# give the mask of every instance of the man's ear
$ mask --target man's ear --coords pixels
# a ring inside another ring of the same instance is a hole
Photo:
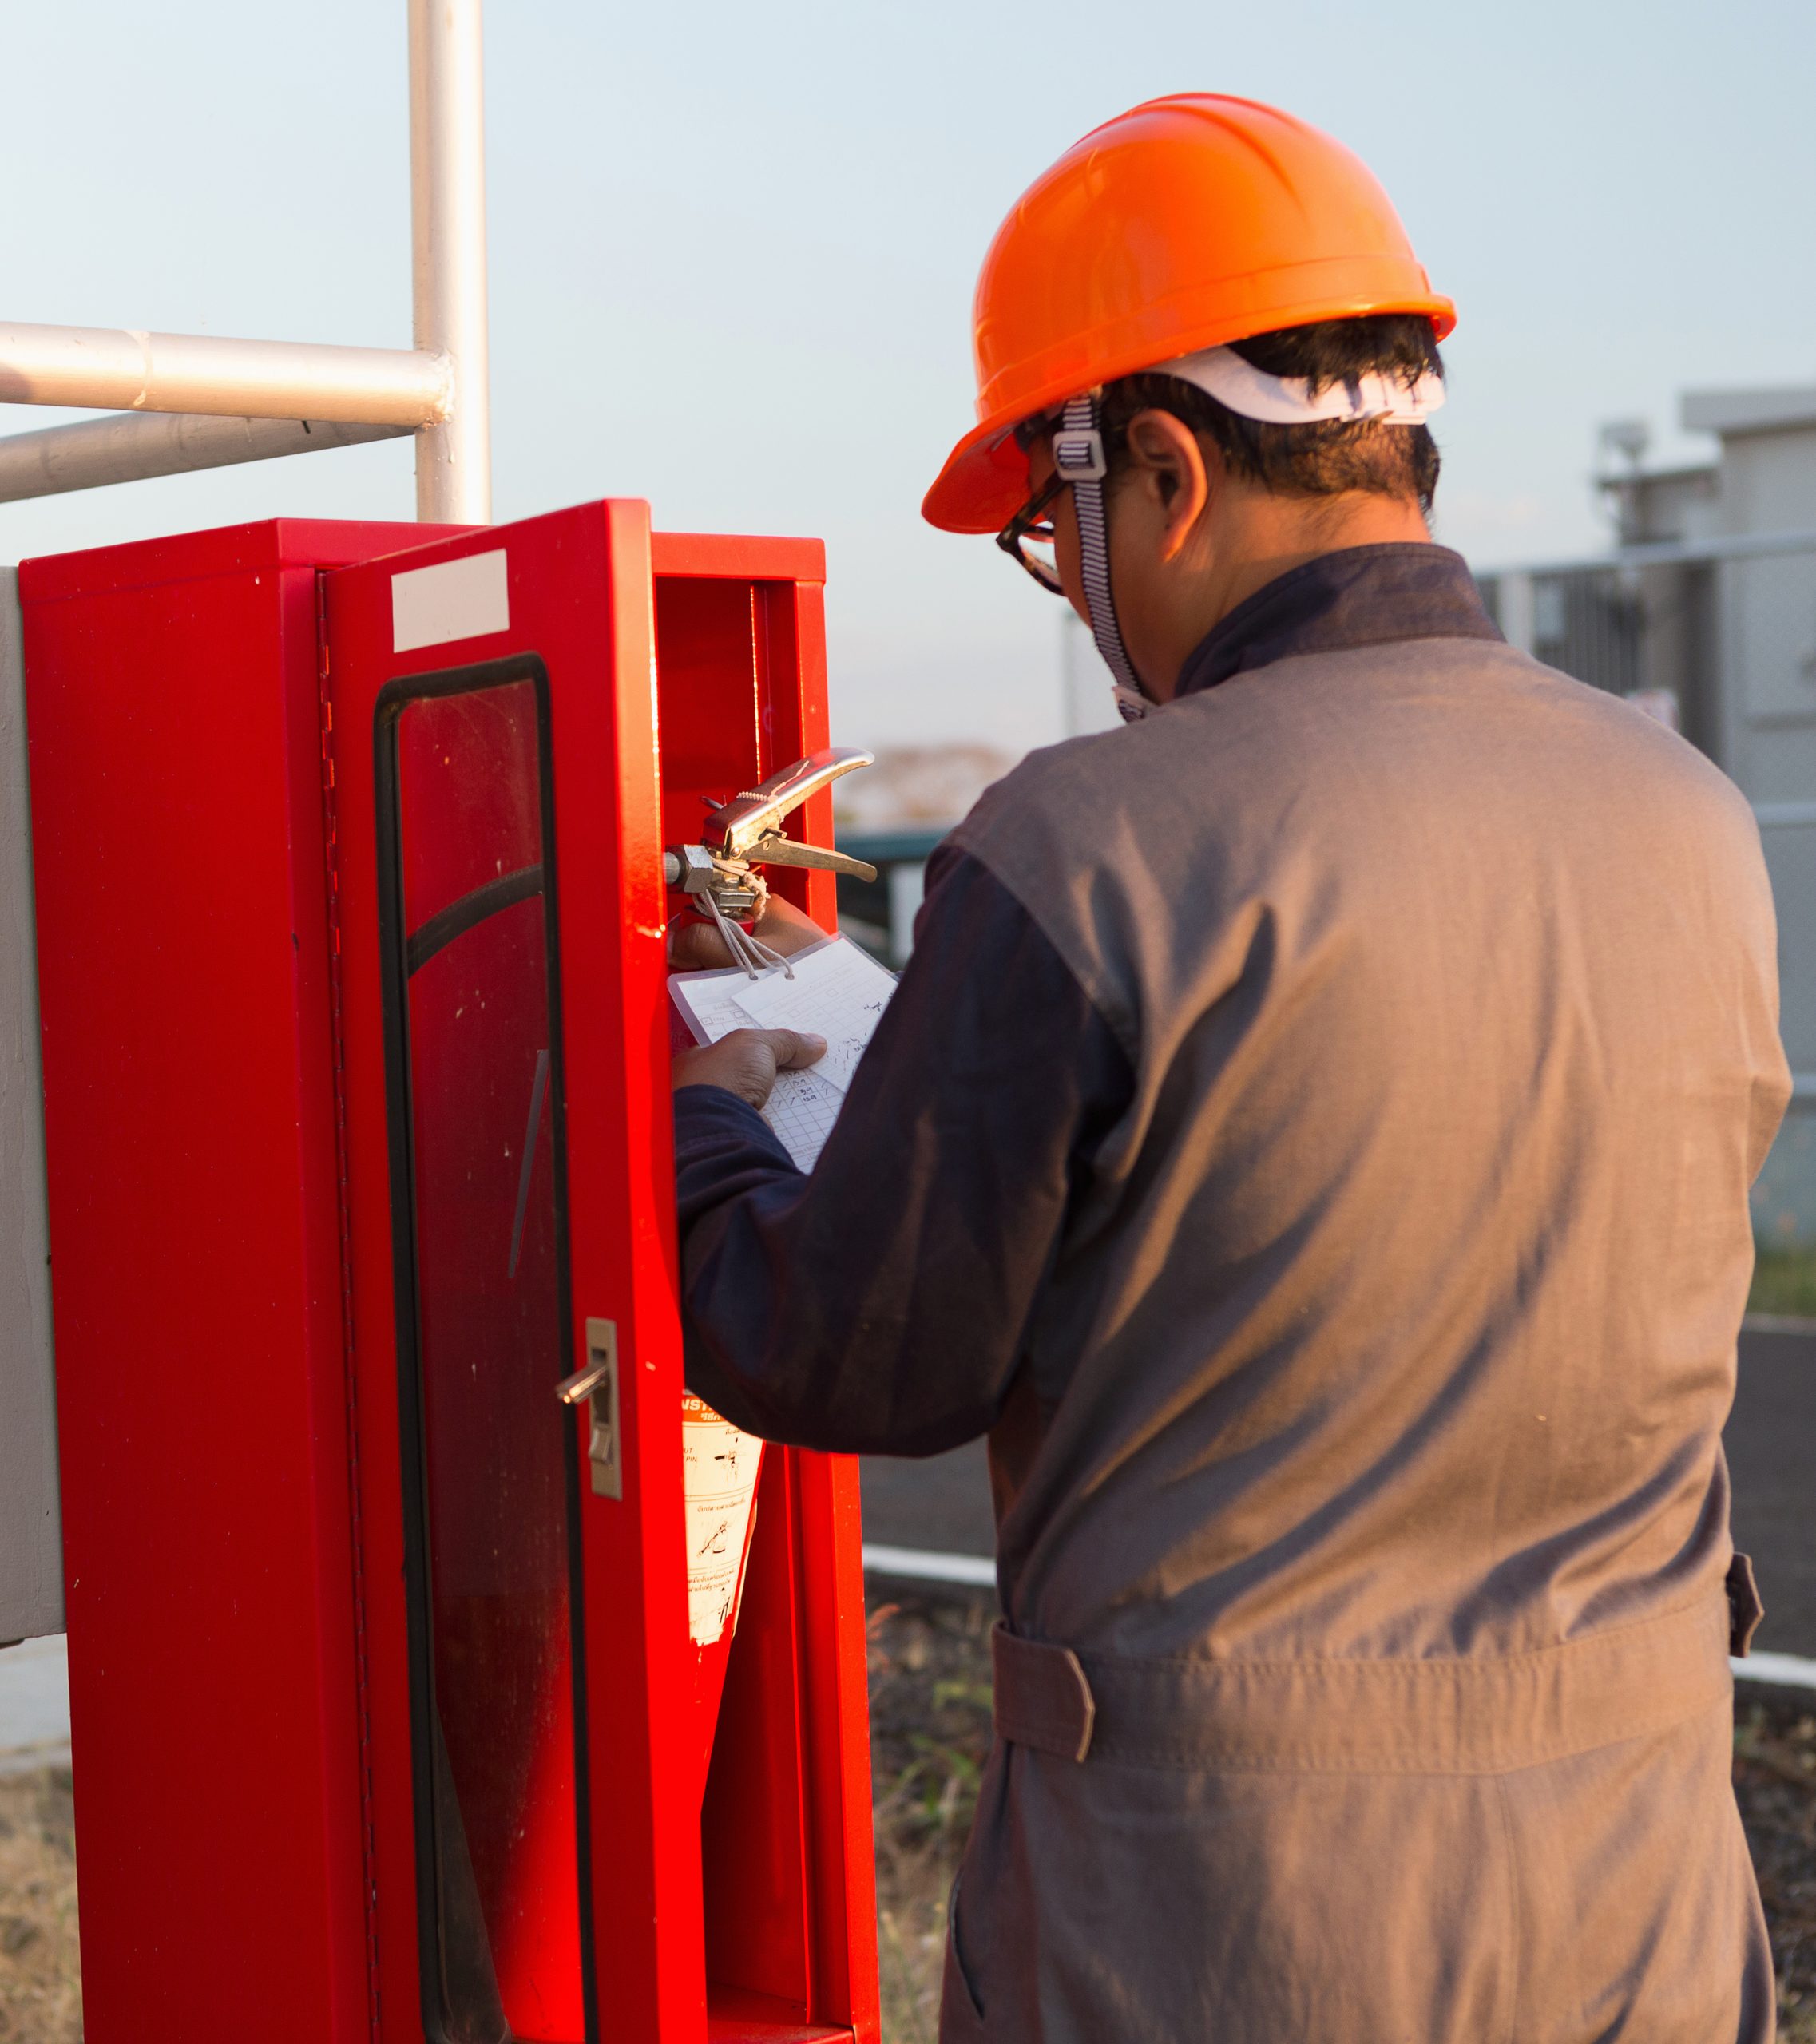
[[[1162,559],[1172,560],[1182,551],[1209,502],[1214,481],[1196,434],[1171,412],[1151,408],[1136,414],[1126,431],[1131,481],[1149,490],[1163,523]]]

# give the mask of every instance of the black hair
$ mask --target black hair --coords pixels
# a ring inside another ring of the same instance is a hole
[[[1440,454],[1427,426],[1390,425],[1381,421],[1327,421],[1286,426],[1241,417],[1199,387],[1162,373],[1146,372],[1120,378],[1103,393],[1102,422],[1110,474],[1127,468],[1126,428],[1142,410],[1163,409],[1215,442],[1231,471],[1283,494],[1323,495],[1357,491],[1417,501],[1429,514],[1439,477]],[[1432,322],[1423,315],[1390,314],[1327,321],[1265,333],[1231,344],[1252,366],[1275,376],[1306,378],[1314,395],[1331,384],[1378,370],[1408,382],[1426,373],[1444,374]]]

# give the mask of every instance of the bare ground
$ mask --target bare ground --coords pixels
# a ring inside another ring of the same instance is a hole
[[[987,1594],[904,1593],[872,1600],[869,1632],[885,2044],[934,2044],[948,1892],[971,1817],[990,1736],[988,1632],[994,1605]],[[1816,2044],[1816,1697],[1748,1686],[1741,1693],[1735,1729],[1735,1784],[1764,1898],[1779,1975],[1783,2044]],[[81,2035],[71,1778],[66,1769],[0,1777],[0,2044],[79,2044]]]
[[[872,1598],[868,1622],[873,1783],[875,1808],[879,1943],[885,2044],[934,2044],[946,1935],[947,1898],[975,1807],[979,1777],[991,1743],[991,1683],[988,1634],[996,1609],[989,1594],[933,1596],[905,1593],[893,1599]]]
[[[80,2044],[81,2029],[71,1777],[67,1768],[51,1768],[0,1777],[0,2044]]]
[[[1816,2044],[1816,1696],[1808,1692],[1769,1689],[1743,1685],[1737,1697],[1735,1775],[1736,1792],[1755,1862],[1771,1935],[1779,1986],[1781,2034],[1784,2044]]]

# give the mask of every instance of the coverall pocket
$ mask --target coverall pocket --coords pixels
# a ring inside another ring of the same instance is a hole
[[[959,1920],[961,1876],[955,1877],[948,1907],[948,1927],[942,1982],[939,2030],[940,2044],[966,2044],[985,2036],[983,2010],[962,1957]]]

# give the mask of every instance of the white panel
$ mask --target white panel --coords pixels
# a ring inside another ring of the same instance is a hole
[[[391,580],[395,652],[399,652],[504,632],[510,624],[506,552],[497,549],[427,567],[398,572]]]
[[[57,1458],[24,695],[16,571],[0,568],[0,1641],[54,1633],[63,1628],[63,1594]]]

